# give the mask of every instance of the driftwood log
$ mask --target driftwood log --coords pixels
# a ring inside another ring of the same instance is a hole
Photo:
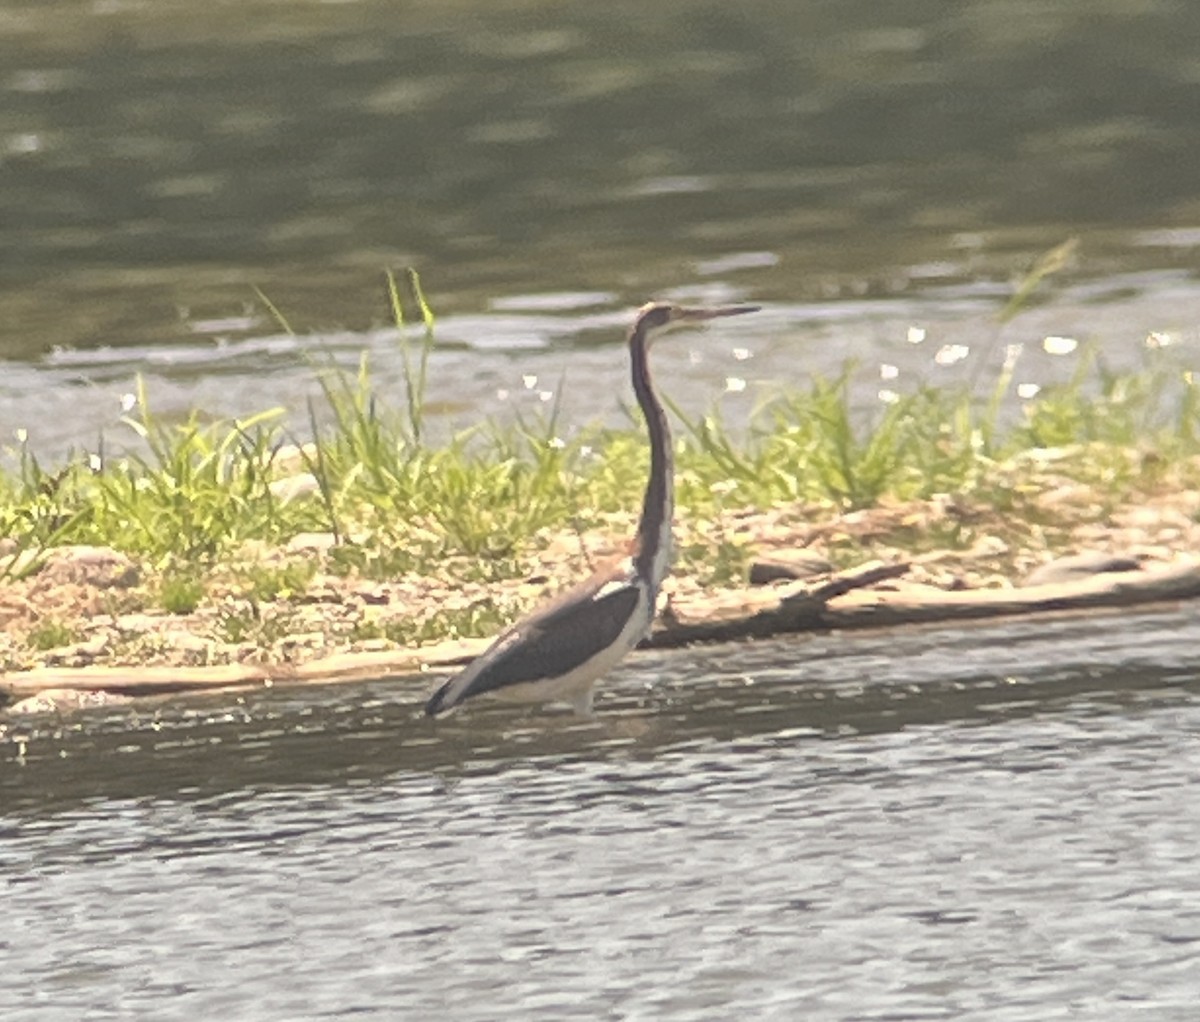
[[[797,632],[955,622],[993,617],[1111,608],[1175,601],[1200,597],[1200,558],[1182,558],[1171,562],[1023,587],[949,591],[902,582],[907,565],[872,564],[817,580],[803,580],[764,589],[726,590],[700,598],[671,602],[647,644],[661,649],[692,643]],[[118,667],[42,668],[0,675],[0,697],[19,700],[49,691],[108,692],[126,696],[147,695],[274,684],[328,683],[415,675],[464,663],[483,650],[487,640],[461,640],[410,650],[344,653],[298,665],[232,665],[208,667]]]

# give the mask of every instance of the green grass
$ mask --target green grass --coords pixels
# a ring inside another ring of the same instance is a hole
[[[160,575],[158,590],[158,604],[170,614],[184,615],[192,613],[199,605],[206,594],[206,585],[202,575],[196,566],[173,566]]]
[[[26,642],[30,648],[42,652],[71,644],[79,640],[80,636],[77,630],[68,624],[53,618],[42,618],[31,627],[26,636]]]
[[[280,564],[251,564],[234,567],[234,576],[237,584],[246,598],[255,603],[271,602],[282,599],[291,600],[304,594],[316,573],[317,565],[313,560],[303,561],[293,561]]]
[[[286,604],[276,607],[264,609],[253,601],[231,601],[221,605],[217,613],[213,633],[218,641],[235,644],[251,642],[260,647],[269,647],[289,637],[293,633],[296,616],[294,610]]]
[[[338,572],[382,579],[408,573],[479,582],[522,576],[538,546],[555,533],[625,526],[638,509],[648,457],[641,427],[582,430],[562,439],[557,408],[542,419],[499,426],[485,422],[435,445],[425,429],[425,385],[435,322],[414,275],[389,284],[401,331],[407,402],[397,409],[379,400],[365,356],[356,374],[316,367],[321,399],[310,411],[311,444],[298,445],[276,408],[232,422],[166,422],[156,415],[143,385],[125,425],[141,442],[135,455],[81,454],[51,471],[22,442],[9,452],[11,467],[0,471],[0,536],[12,556],[0,560],[0,581],[25,570],[58,543],[103,543],[137,556],[158,581],[158,603],[172,613],[190,613],[206,598],[205,580],[216,567],[233,565],[242,594],[254,604],[299,596],[312,580],[316,565],[238,566],[239,550],[249,541],[276,547],[301,532],[330,531],[340,540],[325,562]],[[691,418],[675,412],[681,569],[712,585],[740,579],[748,557],[746,538],[702,527],[725,512],[796,504],[844,511],[947,494],[1020,514],[1033,514],[1030,496],[1064,480],[1085,483],[1111,502],[1162,486],[1195,484],[1200,450],[1200,404],[1194,379],[1151,359],[1141,371],[1116,375],[1087,351],[1077,354],[1073,378],[1019,404],[1020,418],[1006,426],[1001,419],[1017,361],[1010,358],[984,399],[973,398],[963,387],[912,387],[863,417],[852,398],[857,367],[777,393],[747,424],[727,425],[716,412]],[[480,608],[392,627],[396,636],[475,634],[493,626],[496,615]],[[316,495],[284,501],[272,484],[302,471],[317,479]],[[941,544],[969,544],[970,529],[944,522],[933,534]],[[225,630],[264,638],[261,624],[229,620]],[[403,324],[404,300],[417,309],[417,328]],[[910,538],[916,546],[930,539],[917,529]],[[300,455],[280,460],[280,452],[296,446]]]
[[[460,608],[439,608],[427,613],[378,619],[369,618],[359,621],[352,630],[350,638],[358,642],[383,639],[403,647],[446,639],[487,637],[494,634],[513,620],[515,608],[502,606],[491,600],[485,600]]]

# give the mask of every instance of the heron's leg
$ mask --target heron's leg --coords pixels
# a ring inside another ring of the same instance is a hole
[[[588,685],[571,700],[571,705],[576,714],[586,717],[594,717],[595,713],[593,707],[593,686]]]

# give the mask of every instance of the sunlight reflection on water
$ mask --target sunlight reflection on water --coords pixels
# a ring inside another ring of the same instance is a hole
[[[420,694],[396,683],[289,691],[189,700],[131,727],[127,712],[66,726],[39,724],[25,768],[4,764],[7,898],[9,975],[0,1002],[39,1020],[152,1010],[158,1018],[211,1017],[235,992],[240,1019],[452,1014],[459,1018],[641,1017],[688,1020],[731,1015],[824,1019],[917,1017],[1020,1019],[1067,1010],[1103,1018],[1132,1001],[1164,1019],[1185,1019],[1194,1001],[1188,944],[1200,938],[1193,851],[1200,829],[1189,792],[1200,777],[1192,734],[1200,726],[1197,623],[1191,610],[1121,620],[1081,617],[944,631],[779,640],[634,657],[605,687],[597,720],[482,705],[436,726],[419,716]]]

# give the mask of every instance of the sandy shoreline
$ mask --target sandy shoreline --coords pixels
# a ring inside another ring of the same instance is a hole
[[[735,513],[699,532],[678,529],[680,543],[739,541],[750,551],[751,578],[770,580],[766,585],[705,585],[685,574],[671,577],[650,644],[659,648],[793,632],[947,623],[1007,615],[1101,610],[1200,597],[1200,502],[1195,494],[1173,492],[1100,515],[1083,513],[1058,496],[1055,528],[1011,521],[981,508],[931,501],[821,517],[799,507]],[[190,614],[172,614],[146,605],[145,592],[152,581],[134,560],[106,548],[66,548],[52,552],[41,569],[0,590],[1,697],[10,712],[62,709],[107,698],[238,687],[414,676],[462,663],[484,649],[489,639],[445,637],[426,643],[405,645],[380,637],[362,640],[362,622],[417,619],[447,608],[482,608],[498,619],[509,619],[587,570],[589,558],[611,552],[614,543],[589,537],[586,557],[577,537],[554,537],[531,562],[528,577],[498,584],[453,583],[453,563],[442,580],[403,577],[379,582],[324,573],[319,537],[284,551],[255,551],[256,558],[316,558],[319,568],[303,592],[269,602],[253,602],[215,581],[207,599]],[[31,649],[21,638],[46,619],[68,622],[74,641],[46,649]],[[947,524],[968,523],[967,542],[954,549],[923,549],[911,539],[944,531]],[[832,571],[831,556],[848,546],[864,553],[862,564]],[[235,612],[253,623],[245,635],[231,634]]]

